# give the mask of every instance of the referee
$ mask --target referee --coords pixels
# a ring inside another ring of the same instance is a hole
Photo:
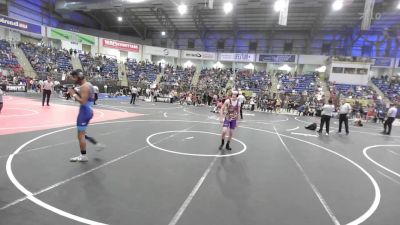
[[[342,125],[343,121],[345,125],[346,136],[347,135],[349,134],[348,118],[348,114],[351,112],[352,108],[350,104],[344,100],[341,101],[341,105],[339,108],[339,128],[338,133],[341,133]]]
[[[42,86],[43,97],[42,100],[42,106],[44,106],[45,100],[47,96],[47,100],[46,102],[48,107],[49,105],[50,95],[51,95],[54,85],[54,84],[51,77],[49,76],[48,75],[46,82],[45,80]]]
[[[387,113],[387,118],[384,124],[384,131],[382,133],[386,135],[390,135],[391,133],[392,128],[392,124],[394,121],[397,115],[397,107],[396,109],[395,104],[391,103],[390,106],[390,107]],[[386,132],[387,128],[388,126],[388,132]]]

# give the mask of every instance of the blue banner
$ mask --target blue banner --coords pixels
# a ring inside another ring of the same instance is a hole
[[[391,67],[391,63],[392,59],[390,58],[372,58],[373,62],[374,62],[372,66],[379,67]]]
[[[282,63],[295,63],[296,61],[296,55],[276,55],[264,54],[260,54],[258,60],[260,62],[265,62]]]
[[[0,16],[0,26],[2,26],[6,27],[20,30],[34,33],[39,34],[41,34],[41,26],[39,25],[29,23],[14,19],[1,15]]]

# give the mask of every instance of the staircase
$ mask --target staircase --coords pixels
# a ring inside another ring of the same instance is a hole
[[[271,89],[271,93],[278,93],[277,86],[279,82],[278,83],[278,79],[276,75],[274,73],[271,77],[272,86]]]
[[[329,88],[327,81],[326,83],[325,75],[321,75],[319,80],[319,84],[316,84],[323,88],[323,91],[325,96],[325,100],[326,102],[330,99],[331,95]]]
[[[126,68],[124,64],[124,62],[123,64],[122,62],[118,64],[118,75],[119,79],[121,82],[121,86],[127,86],[125,87],[129,86],[127,74]]]
[[[71,63],[74,70],[81,69],[79,70],[83,70],[82,64],[81,63],[79,57],[71,57]]]
[[[156,81],[155,79],[156,84],[159,84],[161,79],[163,75],[161,74],[157,75]]]
[[[373,88],[373,89],[377,94],[381,96],[384,103],[387,104],[389,103],[390,105],[391,102],[379,88],[370,80],[369,79],[368,85]]]
[[[32,66],[22,50],[19,48],[11,48],[19,63],[22,67],[26,76],[36,79],[38,77]]]
[[[236,78],[236,74],[232,74],[232,75],[228,81],[226,87],[226,89],[230,89],[234,87],[235,85]]]
[[[192,84],[191,82],[192,87],[196,87],[199,81],[200,74],[199,73],[195,73],[192,79]]]

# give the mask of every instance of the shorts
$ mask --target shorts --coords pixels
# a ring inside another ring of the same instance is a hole
[[[234,130],[236,127],[236,122],[235,118],[234,120],[229,120],[225,119],[223,124],[223,128],[224,127]]]
[[[87,131],[86,130],[88,125],[90,121],[93,117],[93,111],[92,109],[84,108],[80,108],[77,120],[77,128],[79,132]]]

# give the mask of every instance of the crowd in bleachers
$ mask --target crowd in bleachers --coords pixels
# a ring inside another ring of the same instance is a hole
[[[259,93],[268,89],[271,89],[272,85],[271,76],[264,71],[258,71],[260,72],[249,70],[240,70],[236,72],[236,82],[235,87],[238,89],[244,90],[251,91],[254,93]]]
[[[378,78],[372,78],[372,82],[384,93],[387,98],[393,102],[400,103],[400,77],[398,76],[394,76],[390,78],[386,77],[388,76],[383,77],[383,75],[380,79]]]
[[[174,66],[167,65],[164,69],[164,73],[160,80],[160,85],[161,85],[165,87],[172,87],[170,86],[180,87],[181,90],[187,90],[190,88],[193,77],[196,71],[196,67],[192,67],[184,68],[180,66],[172,67]]]
[[[133,59],[128,59],[125,63],[125,67],[127,72],[127,76],[129,80],[135,83],[145,83],[149,84],[155,81],[156,80],[158,75],[161,71],[159,67],[161,66],[147,61],[142,61],[138,62],[137,60]]]
[[[226,88],[227,84],[233,73],[232,69],[223,69],[219,68],[207,69],[207,68],[201,70],[198,85],[198,89],[203,90],[215,91],[218,90]]]
[[[376,92],[369,86],[356,85],[346,84],[340,84],[330,83],[330,90],[331,96],[335,96],[340,95],[340,97],[350,98],[357,99],[372,99],[376,100],[378,96]]]
[[[97,81],[102,81],[117,80],[119,79],[118,74],[118,63],[116,58],[103,56],[101,55],[97,55],[94,57],[90,54],[86,53],[87,54],[79,54],[79,59],[80,59],[83,70],[93,79]]]
[[[72,65],[70,61],[71,56],[67,50],[59,49],[50,47],[46,47],[39,45],[35,45],[31,43],[19,43],[18,45],[23,51],[33,68],[39,76],[49,74],[52,72],[66,72],[72,70]]]
[[[16,57],[12,51],[9,42],[8,42],[4,40],[0,40],[0,77],[2,76],[6,76],[10,75],[12,77],[16,76],[18,77],[23,76],[24,72]]]
[[[316,81],[317,75],[313,74],[299,75],[300,76],[294,75],[292,77],[291,73],[287,73],[289,74],[278,74],[278,86],[277,88],[280,93],[314,93],[319,90],[318,89],[317,80]]]

